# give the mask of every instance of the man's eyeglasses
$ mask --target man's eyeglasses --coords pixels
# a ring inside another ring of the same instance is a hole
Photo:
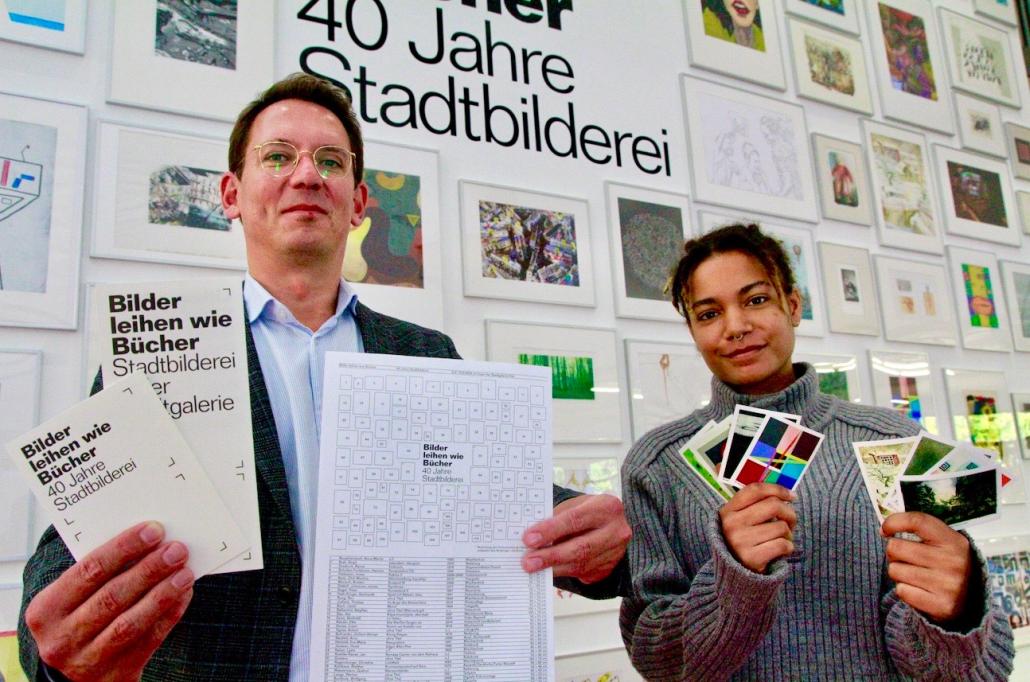
[[[285,177],[291,175],[296,168],[303,154],[310,154],[317,171],[323,179],[338,178],[347,175],[354,162],[355,154],[343,147],[332,145],[319,147],[313,151],[299,150],[289,142],[269,141],[252,147],[257,152],[259,165],[269,174],[275,177]]]

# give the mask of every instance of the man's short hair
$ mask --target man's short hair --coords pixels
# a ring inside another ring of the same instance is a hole
[[[351,151],[355,154],[353,172],[356,185],[361,182],[363,170],[363,142],[360,127],[346,92],[328,81],[306,73],[294,73],[275,83],[244,108],[237,118],[230,136],[228,154],[229,170],[238,177],[242,176],[250,131],[255,119],[267,107],[282,100],[295,99],[310,102],[323,107],[333,113],[340,121],[348,135]]]

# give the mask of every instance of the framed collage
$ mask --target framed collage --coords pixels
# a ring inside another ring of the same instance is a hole
[[[833,332],[879,336],[880,330],[879,313],[869,253],[866,249],[820,241],[819,246],[820,261],[826,297],[829,329]]]
[[[0,414],[4,415],[0,428],[0,443],[7,443],[37,425],[42,361],[42,354],[35,351],[19,351],[1,350],[0,355]],[[23,478],[23,474],[16,469],[6,453],[0,453],[0,485],[5,494],[0,498],[0,517],[5,521],[0,526],[0,561],[24,560],[30,555],[31,547],[33,497]]]
[[[1007,32],[994,26],[941,7],[939,12],[948,59],[949,70],[952,87],[1018,109],[1021,104],[1020,100],[1016,64],[1009,46],[1009,37]]]
[[[821,212],[824,218],[870,226],[873,221],[873,200],[865,156],[860,145],[820,134],[812,134],[812,143],[816,177],[818,181]]]
[[[928,354],[921,352],[901,352],[870,349],[868,353],[873,381],[873,400],[875,405],[891,409],[919,423],[924,429],[933,434],[941,434],[934,398],[934,381]]]
[[[953,346],[957,343],[953,305],[944,266],[939,264],[913,261],[878,255],[874,257],[876,277],[880,290],[884,335],[887,340],[915,343]]]
[[[1007,170],[1003,162],[939,145],[934,145],[937,173],[943,196],[942,205],[948,232],[980,240],[1017,246],[1021,240],[1018,216],[1011,201],[1012,189]]]
[[[788,19],[788,32],[799,96],[868,115],[873,113],[872,99],[862,43],[857,39],[801,21]]]
[[[1008,352],[1012,351],[1012,338],[1008,329],[1009,323],[1005,301],[1000,288],[1001,276],[997,260],[992,253],[949,246],[948,251],[953,289],[958,299],[958,317],[963,346],[969,349]]]
[[[721,0],[692,0],[682,4],[684,16],[689,61],[691,65],[779,90],[786,89],[782,50],[779,32],[779,12],[776,0],[764,0],[760,7],[758,2],[742,3],[741,12],[733,11]]]
[[[1014,348],[1018,351],[1030,352],[1030,264],[1002,261],[1000,265],[1007,307],[1010,313]]]
[[[682,418],[709,403],[711,373],[695,347],[691,344],[627,339],[625,343],[631,412],[632,436],[635,442],[652,429]]]

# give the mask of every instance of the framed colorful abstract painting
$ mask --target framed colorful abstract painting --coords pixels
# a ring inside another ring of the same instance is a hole
[[[838,30],[857,35],[861,32],[858,14],[861,6],[861,0],[785,0],[785,7],[788,13],[811,20]]]
[[[963,346],[970,349],[1008,352],[1013,350],[1005,299],[1002,294],[1001,283],[1002,278],[997,259],[991,253],[949,246],[948,253],[950,262],[952,283],[958,302],[957,310]]]
[[[7,443],[37,425],[41,373],[42,353],[35,351],[23,351],[1,350],[0,355],[0,414],[4,415],[0,423],[0,443]],[[0,456],[0,487],[5,492],[0,498],[0,516],[4,521],[0,526],[0,561],[24,560],[29,556],[31,545],[33,496],[25,484],[21,474],[13,465],[6,453]]]
[[[674,309],[665,288],[682,252],[683,242],[690,237],[690,219],[689,202],[686,196],[613,183],[606,183],[607,208],[611,236],[616,312],[621,317],[651,319],[682,323],[682,318]]]
[[[1005,133],[1009,154],[1009,159],[1013,175],[1018,178],[1030,180],[1030,128],[1015,123],[1007,122],[1005,126]]]
[[[688,56],[691,65],[779,90],[786,88],[779,31],[779,12],[776,0],[745,0],[733,4],[720,0],[686,0],[682,4],[685,19]]]
[[[796,350],[794,356],[795,360],[811,364],[817,372],[820,392],[837,397],[847,402],[862,403],[867,403],[860,378],[861,374],[857,357],[853,355],[839,355],[815,353],[809,353],[803,350]]]
[[[793,57],[794,70],[800,96],[869,115],[873,113],[872,100],[863,47],[860,40],[801,21],[788,19],[788,30]]]
[[[1030,264],[1001,261],[1001,271],[1004,282],[1005,299],[1011,316],[1011,326],[1015,350],[1030,352]]]
[[[650,430],[685,416],[709,403],[711,373],[693,345],[682,343],[626,339],[625,343],[629,386],[632,429],[633,439],[637,440]]]
[[[1004,162],[939,145],[934,145],[938,177],[944,198],[942,203],[948,232],[976,239],[1018,246],[1021,240],[1018,216],[1011,201],[1012,189]]]
[[[880,332],[879,313],[869,253],[866,249],[820,241],[819,249],[823,283],[826,294],[829,329],[834,332],[878,336]]]
[[[954,307],[948,286],[944,265],[912,261],[878,255],[874,259],[877,283],[880,289],[880,302],[882,307],[884,335],[888,340],[914,343],[954,346],[957,342],[955,328]]]
[[[940,427],[935,407],[933,374],[928,354],[919,352],[899,352],[870,349],[868,353],[872,372],[874,404],[891,409],[915,421],[932,434],[940,434]]]
[[[863,225],[871,225],[873,221],[873,199],[865,157],[860,145],[820,134],[812,134],[812,142],[816,176],[818,180],[820,203],[823,217]]]
[[[0,0],[0,39],[13,41],[50,49],[80,54],[84,54],[87,8],[87,0]]]
[[[1006,31],[986,23],[946,9],[939,10],[950,70],[950,76],[953,87],[1018,109],[1020,105],[1018,74],[1009,43],[1009,36]]]
[[[593,307],[595,303],[594,285],[590,243],[591,232],[587,202],[579,199],[465,181],[460,181],[464,289],[465,295]]]

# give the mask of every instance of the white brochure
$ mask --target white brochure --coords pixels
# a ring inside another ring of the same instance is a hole
[[[529,576],[521,570],[522,533],[531,523],[550,516],[552,507],[551,370],[546,367],[352,353],[331,353],[326,355],[314,572],[310,679],[375,679],[408,680],[483,679],[518,682],[553,681],[552,575],[549,569]]]
[[[6,444],[8,453],[25,476],[43,509],[77,560],[125,529],[141,521],[155,520],[164,524],[167,539],[183,541],[190,550],[189,566],[197,577],[206,575],[248,548],[246,539],[200,464],[162,406],[145,376],[138,375],[109,384],[106,389]]]
[[[136,373],[145,373],[162,403],[210,477],[248,539],[249,550],[222,567],[215,573],[262,569],[263,565],[251,419],[250,400],[241,277],[236,276],[182,281],[106,284],[96,284],[93,288],[91,331],[91,367],[100,366],[105,383]]]

